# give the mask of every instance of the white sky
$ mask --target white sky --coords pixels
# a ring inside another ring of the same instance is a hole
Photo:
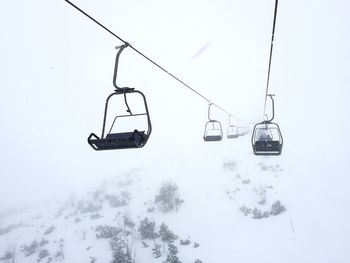
[[[105,97],[113,91],[112,78],[116,45],[122,44],[61,0],[2,0],[0,12],[0,133],[2,138],[0,159],[2,188],[0,194],[0,208],[30,200],[37,200],[45,196],[68,191],[135,167],[172,160],[190,158],[192,154],[204,154],[196,151],[196,145],[202,144],[202,134],[207,115],[207,103],[184,88],[130,49],[124,51],[121,60],[120,83],[141,89],[147,96],[152,118],[153,132],[147,145],[142,150],[94,152],[85,140],[92,131],[100,135]],[[167,1],[75,0],[76,4],[130,43],[219,105],[246,121],[253,116],[261,116],[263,105],[274,5],[274,0]],[[295,152],[302,151],[311,159],[316,151],[325,155],[349,156],[349,139],[345,136],[350,131],[348,121],[350,93],[349,89],[350,43],[350,2],[345,0],[285,1],[279,3],[271,76],[271,92],[276,94],[276,121],[280,124],[286,142],[285,151]],[[212,114],[226,125],[228,117],[217,110]],[[337,171],[347,172],[346,164],[340,162]]]

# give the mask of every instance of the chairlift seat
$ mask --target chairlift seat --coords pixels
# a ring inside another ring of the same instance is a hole
[[[222,140],[222,136],[220,135],[208,135],[203,137],[204,141],[220,141]]]
[[[140,148],[144,146],[148,139],[148,135],[143,131],[134,130],[134,132],[111,133],[104,138],[100,138],[93,133],[88,137],[88,142],[93,149],[97,150],[112,150],[121,149],[136,148]]]
[[[264,140],[260,141],[256,141],[253,147],[254,153],[256,155],[280,155],[282,151],[282,144],[278,141],[273,141]]]
[[[238,138],[239,136],[238,128],[234,125],[230,125],[230,123],[227,129],[227,138],[229,139]]]
[[[227,137],[228,139],[237,138],[239,137],[239,134],[228,134]]]

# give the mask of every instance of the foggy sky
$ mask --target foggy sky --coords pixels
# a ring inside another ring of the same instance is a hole
[[[147,145],[142,150],[94,152],[87,143],[87,136],[92,132],[100,134],[105,97],[113,91],[112,81],[116,45],[122,44],[61,0],[46,1],[42,0],[3,0],[0,12],[0,73],[1,173],[0,209],[72,191],[135,167],[190,158],[194,154],[213,154],[197,151],[203,146],[202,135],[207,115],[207,103],[149,63],[130,49],[124,51],[121,59],[120,82],[141,90],[147,95],[154,130]],[[246,122],[262,114],[273,17],[274,1],[223,1],[165,1],[75,0],[76,4],[168,70],[221,106]],[[350,2],[345,0],[291,1],[279,1],[270,83],[271,93],[276,94],[276,120],[280,125],[285,139],[284,158],[304,152],[299,158],[309,157],[311,162],[322,162],[322,154],[313,159],[312,153],[317,152],[340,161],[334,169],[341,173],[347,172],[346,163],[350,144],[346,134],[350,131],[348,121],[350,94],[349,90]],[[215,109],[212,114],[226,125],[228,116]]]

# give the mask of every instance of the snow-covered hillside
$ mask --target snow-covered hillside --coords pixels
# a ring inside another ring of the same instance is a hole
[[[170,253],[167,244],[175,245],[178,251],[176,255],[181,262],[195,262],[196,258],[204,262],[254,262],[258,261],[281,262],[347,262],[349,240],[344,218],[335,218],[339,212],[337,205],[332,202],[338,197],[331,187],[328,192],[314,180],[315,176],[309,173],[308,169],[298,170],[298,165],[290,166],[290,162],[286,162],[287,153],[280,157],[254,157],[249,147],[249,135],[238,139],[217,144],[202,144],[202,151],[209,147],[213,152],[219,148],[223,151],[222,155],[212,155],[209,162],[201,155],[195,156],[190,160],[180,160],[132,170],[128,173],[116,175],[112,180],[102,182],[86,194],[67,196],[65,202],[53,201],[33,207],[29,207],[22,212],[1,218],[0,252],[3,259],[7,252],[15,251],[15,262],[111,262],[116,249],[115,241],[125,242],[130,249],[130,255],[135,262],[164,262]],[[163,184],[177,185],[175,199],[179,200],[177,209],[170,207],[168,212],[156,199]],[[147,237],[140,232],[141,221],[145,222],[146,217],[155,224],[153,238]],[[163,222],[177,237],[173,239],[162,241],[162,236],[157,235]],[[152,252],[156,244],[160,245],[159,249],[161,256]],[[114,244],[114,254],[110,244]]]
[[[275,161],[259,159],[254,166],[248,165],[239,158],[222,158],[214,157],[211,163],[203,164],[200,158],[178,164],[169,164],[137,169],[121,175],[107,182],[103,182],[90,192],[81,196],[71,195],[65,202],[53,201],[35,207],[31,207],[20,213],[1,218],[1,249],[4,259],[7,252],[15,251],[15,262],[49,262],[53,261],[70,262],[111,262],[113,255],[111,244],[114,237],[127,241],[131,250],[130,256],[137,262],[161,262],[166,260],[168,253],[168,241],[162,241],[162,237],[145,238],[140,231],[140,223],[147,217],[150,222],[155,222],[155,232],[159,231],[161,224],[165,223],[178,238],[171,243],[177,247],[178,251],[177,255],[182,262],[193,262],[197,259],[207,262],[214,262],[219,258],[232,260],[237,257],[237,251],[242,241],[237,235],[244,235],[242,226],[253,224],[261,225],[265,221],[281,221],[285,223],[285,232],[292,232],[287,212],[281,207],[271,209],[272,204],[280,199],[279,191],[280,177],[286,176],[284,165]],[[163,185],[173,185],[177,207],[165,207],[156,200]],[[152,250],[159,243],[161,256],[156,258]],[[239,140],[246,141],[247,137]]]

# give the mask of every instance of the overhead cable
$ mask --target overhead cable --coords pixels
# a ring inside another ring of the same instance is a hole
[[[265,97],[264,107],[264,111],[263,116],[265,116],[266,110],[266,106],[268,94],[269,85],[270,77],[271,64],[272,58],[273,44],[275,31],[275,27],[277,14],[278,0],[275,0],[275,6],[274,15],[273,24],[272,35],[270,51],[269,63],[268,72],[266,88]]]
[[[157,67],[174,79],[179,82],[184,86],[199,96],[203,99],[208,103],[213,105],[219,109],[227,114],[232,116],[238,119],[238,118],[231,114],[223,108],[218,105],[206,97],[176,76],[168,71],[153,60],[140,51],[134,47],[129,43],[102,24],[95,19],[80,8],[68,0],[64,0],[66,2],[79,11],[91,20],[97,24],[108,32],[119,40],[125,44],[127,44],[130,48],[150,62]]]

